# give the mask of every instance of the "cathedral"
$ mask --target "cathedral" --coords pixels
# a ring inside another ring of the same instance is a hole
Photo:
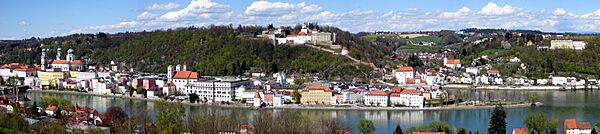
[[[72,49],[68,49],[67,52],[66,59],[62,59],[61,56],[61,48],[58,48],[57,51],[56,55],[56,59],[48,59],[46,53],[51,49],[42,49],[41,62],[42,71],[43,70],[49,69],[53,69],[56,71],[83,71],[84,69],[84,64],[82,60],[77,60],[75,59],[74,50]]]

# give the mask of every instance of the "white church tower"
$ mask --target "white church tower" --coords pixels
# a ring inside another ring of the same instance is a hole
[[[63,49],[59,48],[57,49],[56,60],[61,60],[61,50]]]
[[[74,50],[72,49],[68,49],[67,53],[67,57],[66,57],[68,61],[73,62],[75,58],[74,53],[73,55]]]
[[[286,78],[287,80],[286,75],[284,71],[282,71],[280,72],[279,73],[277,77],[277,81],[276,82],[280,83],[282,85],[286,85],[287,83]]]
[[[41,70],[45,70],[46,68],[46,55],[47,49],[42,49],[42,52],[40,64]]]
[[[167,69],[167,76],[168,82],[172,82],[173,76],[173,66],[171,65],[169,65]]]

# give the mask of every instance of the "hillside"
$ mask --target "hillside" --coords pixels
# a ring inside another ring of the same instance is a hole
[[[113,60],[120,63],[126,68],[131,68],[145,72],[162,73],[166,70],[167,65],[181,64],[187,61],[191,69],[199,72],[204,75],[240,75],[246,72],[265,72],[272,73],[280,71],[286,71],[290,74],[301,73],[319,74],[326,79],[333,80],[350,81],[353,77],[366,78],[365,74],[370,74],[371,70],[368,66],[356,66],[347,58],[314,49],[304,46],[272,45],[269,40],[250,38],[235,37],[241,33],[261,31],[260,27],[234,29],[226,26],[212,26],[208,28],[183,28],[172,30],[144,32],[109,34],[81,34],[37,40],[33,39],[14,42],[3,42],[0,46],[2,63],[21,62],[28,64],[38,64],[40,52],[39,43],[47,44],[43,47],[53,49],[60,47],[64,49],[73,48],[77,57],[87,57],[91,58],[90,65],[107,65]],[[382,57],[387,53],[381,51],[380,46],[372,45],[362,40],[352,40],[354,35],[335,28],[327,28],[326,30],[339,32],[338,40],[349,40],[341,42],[349,46],[353,56],[366,61],[384,61],[375,57]],[[54,57],[55,51],[49,52],[49,57]]]

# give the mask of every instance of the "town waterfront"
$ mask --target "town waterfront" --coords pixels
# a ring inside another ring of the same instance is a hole
[[[596,91],[590,91],[586,92],[580,91],[576,92],[564,91],[515,91],[493,90],[449,90],[450,95],[468,100],[494,100],[517,101],[526,101],[526,94],[536,94],[539,102],[541,102],[545,105],[534,107],[528,107],[506,108],[508,126],[507,131],[517,127],[526,127],[522,120],[530,113],[539,112],[543,112],[550,116],[557,118],[561,123],[567,118],[576,118],[577,120],[595,122],[600,120],[600,92]],[[355,126],[361,118],[371,120],[374,122],[377,129],[376,133],[391,133],[394,129],[396,124],[400,124],[404,130],[434,121],[440,121],[449,123],[453,128],[468,128],[473,131],[485,131],[488,127],[492,109],[468,109],[460,110],[440,110],[406,111],[370,110],[299,110],[304,114],[311,118],[329,117],[337,119],[345,123],[350,127],[353,132],[357,132]],[[147,111],[150,118],[154,118],[154,102],[150,101],[97,96],[35,92],[30,92],[25,95],[34,101],[39,101],[42,96],[56,96],[72,101],[73,104],[84,105],[96,109],[100,112],[105,112],[108,107],[115,106],[122,107],[130,116]],[[243,108],[227,108],[203,106],[191,106],[185,105],[186,112],[197,112],[203,110],[215,110],[219,113],[228,114],[252,122],[253,116],[264,112],[280,113],[289,110],[283,109],[274,109],[254,110]],[[559,132],[562,131],[562,125],[559,126]]]

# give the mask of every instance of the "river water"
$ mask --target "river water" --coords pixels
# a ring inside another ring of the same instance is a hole
[[[488,99],[515,101],[526,101],[527,94],[536,94],[539,102],[545,103],[543,106],[533,107],[511,108],[505,108],[507,115],[507,131],[511,132],[513,128],[526,127],[523,121],[528,114],[538,112],[542,112],[551,117],[559,119],[559,132],[562,132],[563,120],[569,118],[575,118],[579,121],[587,121],[593,123],[600,120],[600,91],[580,91],[576,92],[564,91],[502,91],[498,90],[490,91],[458,90],[452,90],[449,94],[468,100],[490,100]],[[451,127],[458,128],[467,128],[473,132],[478,131],[482,132],[487,130],[492,111],[492,109],[472,109],[468,110],[449,110],[427,111],[388,111],[366,110],[301,110],[302,113],[309,116],[318,117],[327,116],[344,122],[354,133],[358,133],[355,127],[360,119],[365,119],[372,120],[377,128],[376,133],[392,133],[396,125],[400,124],[403,130],[414,127],[434,121],[440,121],[449,123]],[[151,117],[155,115],[153,102],[148,102],[140,100],[93,96],[50,93],[31,92],[26,95],[34,101],[38,101],[43,96],[56,96],[70,100],[74,104],[84,105],[96,109],[100,112],[105,112],[108,107],[115,106],[123,108],[130,116],[142,112],[147,111]],[[220,108],[204,106],[185,106],[186,112],[195,112],[208,109],[217,111],[220,113],[226,113],[243,118],[251,122],[253,116],[260,112],[254,110],[238,108]],[[272,112],[286,112],[279,109]]]

